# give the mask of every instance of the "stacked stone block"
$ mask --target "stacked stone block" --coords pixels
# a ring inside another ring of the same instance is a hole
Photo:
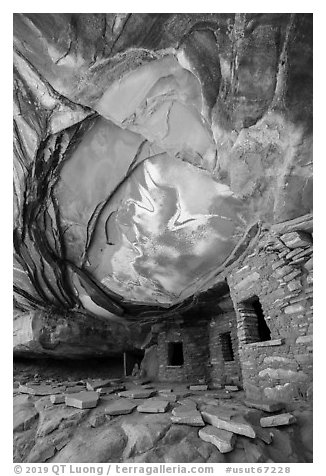
[[[256,314],[250,306],[251,305],[241,302],[238,307],[238,313],[240,317],[237,325],[238,331],[238,337],[240,341],[247,344],[257,342],[259,341],[259,336],[257,322],[257,318]]]
[[[208,339],[207,320],[198,322],[194,325],[190,326],[186,325],[170,324],[161,329],[158,339],[159,373],[159,380],[164,381],[198,383],[207,381],[209,376],[209,350]],[[179,366],[172,366],[168,364],[168,342],[183,342],[183,350],[184,364]]]
[[[291,226],[290,222],[287,231],[285,223],[281,232],[271,231],[262,236],[255,249],[243,259],[228,277],[228,281],[237,316],[239,350],[244,388],[249,396],[257,398],[265,397],[287,401],[296,398],[309,398],[311,394],[312,370],[312,348],[313,316],[312,289],[313,277],[312,254],[312,236],[307,230],[309,223],[307,218],[304,231]],[[251,317],[243,302],[255,295],[259,297],[267,324],[271,332],[271,341],[256,342],[257,337]]]
[[[211,318],[209,325],[209,339],[210,361],[210,383],[212,387],[216,386],[217,387],[229,384],[241,385],[241,371],[238,350],[238,342],[236,322],[236,317],[234,312],[230,312],[217,315]],[[230,331],[234,360],[232,361],[225,361],[223,355],[223,346],[220,335]]]

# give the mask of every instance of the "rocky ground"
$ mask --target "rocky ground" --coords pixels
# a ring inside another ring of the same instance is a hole
[[[260,410],[261,402],[247,402],[243,390],[193,388],[179,383],[173,384],[150,382],[133,378],[121,379],[109,372],[104,364],[95,369],[91,379],[87,365],[80,363],[69,376],[63,372],[60,377],[55,372],[55,367],[49,363],[39,367],[39,372],[32,374],[37,367],[33,363],[27,368],[15,363],[14,392],[14,462],[60,462],[89,463],[93,462],[200,463],[238,462],[259,463],[312,462],[312,408],[310,403],[296,402],[284,405],[264,406]]]

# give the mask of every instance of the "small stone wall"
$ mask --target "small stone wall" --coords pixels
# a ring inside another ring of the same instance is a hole
[[[209,339],[210,361],[210,383],[212,387],[216,386],[216,387],[227,384],[233,384],[237,385],[241,384],[241,370],[238,349],[237,324],[235,312],[230,312],[218,315],[213,317],[209,323]],[[221,335],[230,332],[234,360],[226,362],[223,353]]]
[[[239,345],[239,355],[241,363],[243,382],[247,395],[254,398],[264,397],[286,401],[295,398],[310,398],[312,390],[312,347],[313,319],[312,288],[313,276],[311,235],[305,230],[292,230],[278,234],[272,233],[267,234],[261,239],[256,247],[228,277],[228,282],[237,317]],[[260,342],[255,334],[254,323],[242,302],[254,297],[258,295],[266,321],[271,333],[271,340]]]
[[[173,324],[166,325],[161,331],[158,337],[159,378],[162,381],[198,383],[206,381],[209,374],[209,350],[208,339],[207,320],[197,322],[195,326],[189,326]],[[174,366],[168,365],[168,342],[183,342],[183,348],[184,364],[180,366]]]

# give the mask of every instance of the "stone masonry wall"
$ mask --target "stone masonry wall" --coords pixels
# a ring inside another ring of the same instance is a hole
[[[303,230],[283,228],[279,233],[266,233],[256,247],[228,277],[231,296],[236,310],[239,344],[239,355],[241,363],[244,390],[248,397],[276,399],[286,401],[294,398],[309,399],[312,394],[312,367],[313,299],[312,284],[313,280],[312,245],[312,235],[308,233],[307,227]],[[271,339],[260,343],[255,333],[255,324],[251,313],[242,302],[258,295],[271,335]]]
[[[212,387],[224,386],[226,384],[241,384],[241,371],[238,350],[237,325],[235,312],[229,312],[224,314],[220,314],[211,318],[209,325],[209,338],[210,360],[210,382]],[[230,332],[234,359],[233,361],[225,361],[223,354],[222,347],[221,334]]]
[[[169,324],[162,329],[158,337],[159,374],[159,380],[163,381],[196,383],[205,382],[209,374],[209,352],[207,321],[197,322],[195,326],[188,326],[173,324]],[[172,366],[168,365],[168,342],[183,342],[184,365],[180,366]]]

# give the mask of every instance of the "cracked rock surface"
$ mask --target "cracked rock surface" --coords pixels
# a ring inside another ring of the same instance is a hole
[[[221,283],[220,273],[244,252],[249,243],[260,233],[261,228],[309,213],[312,208],[312,15],[308,14],[14,14],[14,230],[15,352],[65,356],[97,354],[111,355],[133,347],[143,338],[140,323],[161,318],[199,302],[203,292]]]
[[[100,396],[96,408],[81,409],[51,402],[50,396],[26,395],[14,389],[14,462],[61,463],[100,463],[104,462],[183,463],[189,462],[200,463],[237,463],[264,462],[284,463],[289,462],[300,463],[312,461],[312,414],[311,403],[290,403],[284,411],[291,411],[295,421],[290,424],[277,427],[261,428],[259,421],[271,413],[249,408],[244,403],[244,392],[240,391],[229,400],[224,399],[225,390],[215,391],[196,391],[187,398],[198,406],[199,410],[189,404],[185,406],[182,397],[177,396],[174,402],[170,402],[163,414],[158,407],[155,414],[140,413],[136,408],[139,402],[128,398],[120,398],[117,393],[107,396]],[[207,405],[204,400],[209,401],[215,413],[224,418],[230,417],[230,424],[235,432],[222,430],[215,426],[205,424],[195,427],[190,419],[191,415],[207,415]],[[238,430],[239,423],[231,423],[233,414],[246,425],[255,429],[255,438],[244,436]],[[66,392],[71,382],[56,378],[51,384],[54,389],[61,385],[61,392]],[[178,411],[189,416],[182,424],[174,422],[174,416]],[[79,383],[81,394],[87,393],[94,394],[84,390],[87,380],[81,380]],[[172,384],[174,394],[187,387],[179,384]],[[129,379],[123,383],[131,390],[137,386]],[[154,388],[158,393],[164,388],[164,384],[155,383]],[[149,404],[151,399],[143,399],[142,405]],[[116,412],[110,412],[113,406],[121,408]],[[169,401],[164,395],[160,394],[160,400]]]

